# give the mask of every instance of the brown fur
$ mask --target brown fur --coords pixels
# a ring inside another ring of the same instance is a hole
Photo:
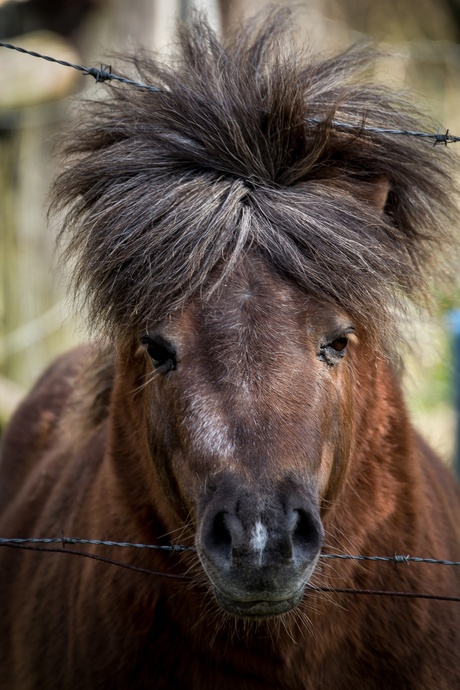
[[[432,246],[447,237],[443,224],[450,213],[448,154],[414,140],[357,132],[351,135],[335,132],[331,119],[408,127],[404,107],[394,111],[392,97],[373,87],[353,86],[350,75],[366,62],[368,53],[350,52],[328,62],[283,55],[278,13],[256,30],[253,25],[225,50],[202,23],[182,35],[183,58],[170,70],[144,60],[142,69],[165,88],[163,95],[117,89],[109,108],[103,105],[88,135],[73,146],[82,154],[58,183],[57,193],[71,204],[70,251],[78,253],[76,287],[87,286],[93,320],[104,330],[105,349],[79,349],[52,365],[17,412],[5,436],[1,460],[1,536],[70,536],[149,543],[195,545],[196,554],[107,549],[102,555],[163,573],[194,576],[191,583],[138,573],[79,557],[1,550],[0,689],[47,690],[52,687],[200,690],[347,690],[393,688],[450,690],[459,685],[460,622],[454,603],[305,591],[304,586],[378,589],[458,595],[459,569],[428,565],[315,560],[322,553],[405,554],[456,560],[460,546],[458,495],[449,474],[412,428],[390,360],[389,328],[402,293],[415,298],[423,292]],[[306,120],[311,115],[327,120],[321,127]]]

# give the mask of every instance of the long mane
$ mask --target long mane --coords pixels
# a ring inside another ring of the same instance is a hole
[[[58,179],[54,191],[55,207],[67,209],[61,237],[74,264],[74,287],[86,295],[91,324],[107,333],[122,335],[163,319],[197,294],[205,299],[242,256],[255,251],[306,292],[339,304],[371,333],[389,325],[395,310],[408,298],[418,301],[426,296],[428,282],[441,268],[451,246],[453,153],[424,140],[369,131],[368,127],[435,130],[435,125],[414,114],[413,105],[365,79],[374,55],[368,47],[357,46],[332,59],[317,58],[292,46],[289,12],[277,11],[259,17],[225,43],[221,43],[202,18],[179,30],[178,54],[169,67],[144,54],[129,60],[141,80],[162,89],[157,93],[127,86],[108,86],[108,98],[88,105],[86,117],[67,146],[68,167]],[[390,189],[384,213],[375,212],[362,190],[380,178],[388,181]],[[336,126],[337,121],[354,126],[347,130]]]

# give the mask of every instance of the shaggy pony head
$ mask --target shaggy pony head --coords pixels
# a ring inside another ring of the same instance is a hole
[[[394,313],[409,298],[420,302],[434,273],[440,273],[442,257],[449,253],[452,216],[452,152],[423,139],[377,132],[368,128],[436,130],[433,124],[415,115],[413,107],[390,91],[365,81],[373,51],[360,45],[328,60],[294,49],[288,13],[276,11],[255,19],[230,39],[221,43],[203,19],[179,30],[178,54],[168,67],[145,55],[129,60],[138,78],[161,89],[156,92],[124,85],[108,85],[108,99],[87,105],[87,116],[67,145],[68,166],[55,185],[53,206],[67,210],[61,236],[74,265],[74,290],[85,294],[91,323],[112,337],[122,337],[161,320],[195,297],[206,299],[247,252],[254,252],[304,292],[341,306],[368,334],[380,334],[392,324]]]

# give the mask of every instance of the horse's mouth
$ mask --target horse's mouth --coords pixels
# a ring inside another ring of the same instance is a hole
[[[240,600],[236,600],[226,596],[220,591],[214,590],[215,597],[222,609],[236,617],[249,619],[261,619],[274,617],[287,612],[298,606],[303,596],[304,589],[303,587],[294,594],[284,599],[280,599]]]

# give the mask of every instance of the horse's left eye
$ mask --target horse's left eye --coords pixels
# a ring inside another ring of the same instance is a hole
[[[153,338],[147,336],[143,336],[140,341],[145,347],[156,369],[162,373],[166,373],[172,370],[175,370],[177,366],[176,352],[172,344],[160,336]]]
[[[344,353],[348,344],[348,337],[344,335],[340,337],[333,340],[329,345],[330,349],[331,347],[335,352],[340,353]]]

